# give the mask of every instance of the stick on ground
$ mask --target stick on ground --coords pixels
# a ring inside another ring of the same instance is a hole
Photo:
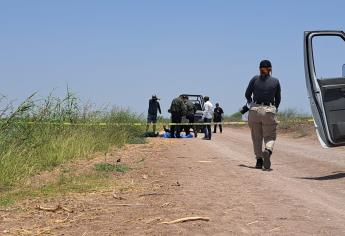
[[[115,204],[112,206],[149,206],[146,204]]]
[[[147,194],[143,194],[139,195],[139,197],[150,196],[165,195],[169,195],[165,193],[145,193]]]
[[[199,220],[206,221],[210,221],[210,218],[206,217],[184,217],[186,218],[182,218],[167,222],[163,222],[160,224],[173,224],[185,222],[190,221],[195,221]]]
[[[112,194],[113,198],[114,198],[118,200],[126,200],[126,198],[119,196],[118,196],[114,193]]]
[[[35,207],[37,208],[35,209],[46,211],[53,212],[57,212],[55,211],[61,210],[65,211],[69,213],[73,213],[73,210],[72,210],[60,205],[58,205],[55,207],[51,208],[47,207],[43,207],[39,205]]]
[[[172,204],[170,203],[172,202],[169,202],[165,203],[160,206],[161,208],[166,207]]]
[[[60,209],[59,205],[53,208],[47,207],[43,207],[39,205],[35,207],[37,208],[36,209],[45,211],[54,212],[55,212]]]

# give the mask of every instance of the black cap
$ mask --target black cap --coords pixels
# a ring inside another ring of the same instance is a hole
[[[265,68],[272,67],[272,65],[270,61],[268,60],[262,60],[260,63],[260,68]]]

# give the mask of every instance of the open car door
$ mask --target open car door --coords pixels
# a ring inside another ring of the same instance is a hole
[[[314,46],[316,38],[326,38],[339,40],[340,44],[344,46],[345,50],[345,33],[342,31],[309,31],[304,33],[304,55],[305,77],[312,113],[314,120],[317,134],[321,144],[324,147],[345,146],[345,68],[344,61],[341,63],[335,63],[333,59],[327,60],[327,64],[333,63],[332,66],[336,66],[338,74],[336,76],[328,77],[318,76],[320,75],[316,73],[321,71],[317,67],[318,65],[315,60],[317,52]],[[339,57],[340,51],[329,55],[335,57]],[[323,45],[324,50],[330,49]],[[345,54],[340,56],[345,58]]]

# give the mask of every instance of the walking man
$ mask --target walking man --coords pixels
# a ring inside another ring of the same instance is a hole
[[[203,115],[203,119],[204,123],[209,123],[205,125],[204,131],[205,135],[203,139],[207,140],[211,140],[211,125],[213,114],[213,106],[211,102],[210,103],[209,98],[210,97],[206,96],[204,98],[205,103],[204,106]]]
[[[169,111],[171,114],[171,122],[174,123],[181,123],[182,119],[182,116],[186,115],[186,107],[185,103],[188,98],[187,96],[180,96],[172,100],[172,102]],[[171,138],[180,138],[181,126],[179,125],[171,125],[171,129],[170,127],[171,133]]]
[[[248,104],[252,104],[249,111],[248,123],[250,128],[255,155],[257,160],[256,164],[256,168],[266,170],[270,170],[271,164],[271,157],[276,137],[276,126],[277,128],[276,114],[281,101],[281,89],[279,80],[271,76],[272,67],[271,62],[267,60],[260,61],[260,74],[251,79],[245,93]],[[264,151],[262,148],[264,141]]]
[[[146,132],[148,132],[150,124],[152,123],[153,125],[153,132],[154,134],[156,130],[157,116],[157,112],[158,110],[161,115],[161,110],[160,105],[158,101],[159,100],[156,95],[152,95],[152,97],[149,101],[149,105],[148,112],[147,121]]]
[[[215,122],[214,126],[214,130],[213,133],[216,133],[217,129],[217,125],[219,125],[219,129],[221,134],[222,132],[222,123],[221,125],[222,120],[223,110],[219,105],[219,103],[216,103],[216,108],[214,110],[214,116],[213,121]]]

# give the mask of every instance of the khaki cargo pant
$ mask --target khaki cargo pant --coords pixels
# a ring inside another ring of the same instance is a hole
[[[277,125],[276,114],[276,108],[273,106],[269,106],[253,104],[249,112],[248,122],[251,132],[252,140],[255,154],[257,158],[263,158],[263,151],[262,147],[264,141],[265,148],[273,152],[273,149],[276,138],[276,129]]]

